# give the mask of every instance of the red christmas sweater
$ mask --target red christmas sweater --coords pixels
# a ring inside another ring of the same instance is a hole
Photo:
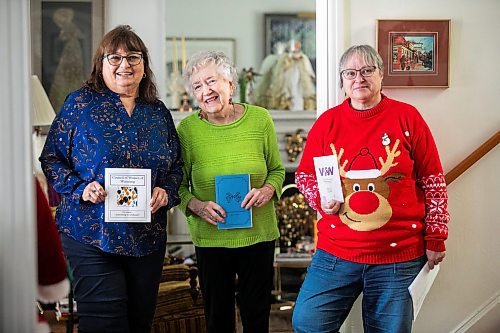
[[[295,176],[296,184],[311,206],[322,215],[318,223],[318,240],[317,247],[343,259],[361,263],[378,264],[408,261],[422,256],[426,249],[444,252],[448,231],[447,193],[445,181],[437,149],[430,130],[418,111],[410,105],[383,96],[382,102],[370,110],[358,111],[351,108],[348,100],[322,114],[311,128],[303,154]],[[327,215],[322,211],[315,172],[313,157],[337,154],[343,192],[345,201],[336,215]]]

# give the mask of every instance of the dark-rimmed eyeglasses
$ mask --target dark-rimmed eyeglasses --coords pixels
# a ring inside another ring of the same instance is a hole
[[[356,78],[358,72],[364,77],[369,77],[373,75],[377,68],[376,66],[367,66],[358,70],[354,69],[346,69],[340,72],[343,78],[348,80],[352,80]]]
[[[143,58],[143,55],[138,53],[129,54],[125,56],[123,56],[119,54],[113,54],[107,54],[103,55],[103,59],[105,59],[106,58],[111,66],[119,66],[122,62],[124,57],[125,58],[126,58],[129,65],[131,66],[135,66],[139,64]]]

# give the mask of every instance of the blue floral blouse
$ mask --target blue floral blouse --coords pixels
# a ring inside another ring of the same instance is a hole
[[[133,114],[129,116],[120,100],[119,95],[109,90],[99,93],[84,87],[70,94],[53,122],[40,158],[42,168],[49,182],[62,197],[56,212],[56,221],[59,231],[82,243],[95,246],[106,252],[132,256],[143,256],[163,248],[166,238],[167,211],[180,202],[178,190],[182,177],[182,160],[179,140],[170,112],[160,100],[150,104],[137,97]],[[151,168],[151,188],[160,187],[166,190],[169,201],[167,206],[163,207],[153,214],[151,223],[116,223],[104,222],[104,203],[95,204],[81,199],[84,188],[92,181],[97,181],[104,187],[104,168]]]

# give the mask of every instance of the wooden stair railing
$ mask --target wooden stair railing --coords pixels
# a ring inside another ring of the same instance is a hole
[[[445,175],[446,184],[448,185],[470,168],[474,164],[485,155],[499,144],[500,140],[500,131],[497,132],[467,157],[455,167],[451,170]]]

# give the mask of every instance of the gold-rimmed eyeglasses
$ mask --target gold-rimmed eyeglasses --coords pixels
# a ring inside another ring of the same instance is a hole
[[[354,69],[346,69],[342,71],[341,72],[341,76],[342,75],[344,79],[351,80],[355,79],[357,76],[358,71],[363,77],[369,77],[373,75],[377,68],[376,66],[367,66],[358,70]]]
[[[106,58],[111,66],[119,66],[122,62],[124,58],[126,58],[129,65],[131,66],[135,66],[139,64],[143,58],[143,55],[138,53],[134,53],[123,56],[119,54],[113,54],[107,54],[103,55],[103,59],[105,59]]]

